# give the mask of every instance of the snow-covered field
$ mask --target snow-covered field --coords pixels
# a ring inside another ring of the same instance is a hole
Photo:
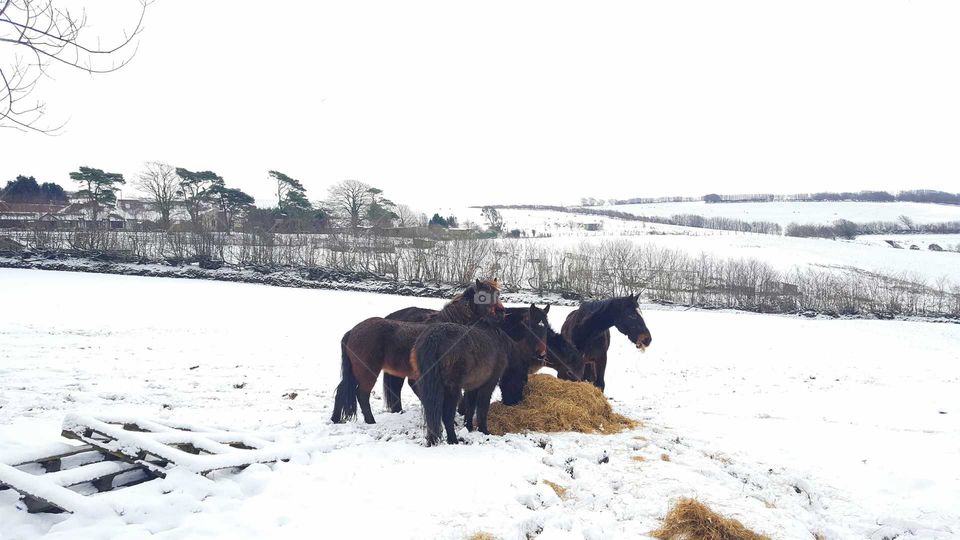
[[[853,241],[806,238],[715,230],[629,221],[582,214],[540,210],[514,209],[500,209],[507,229],[520,228],[530,234],[536,230],[538,237],[523,240],[564,249],[585,242],[589,243],[624,240],[682,251],[694,256],[708,254],[719,258],[754,259],[765,262],[782,271],[808,267],[825,268],[852,268],[911,276],[933,282],[944,277],[954,283],[960,283],[960,252],[931,252],[927,248],[930,243],[938,242],[945,250],[960,243],[960,235],[888,235],[862,236]],[[800,205],[800,209],[815,209],[825,204],[838,208],[849,205],[861,212],[885,209],[884,204],[861,203],[753,203],[734,204],[672,203],[690,205],[699,204],[704,208],[735,206],[755,207]],[[921,207],[934,222],[934,209],[957,212],[949,219],[960,219],[960,209],[942,205],[916,204],[910,203],[910,207]],[[885,242],[886,237],[905,243],[907,249],[913,242],[922,248],[918,251],[894,249]],[[460,209],[456,214],[482,223],[478,209]],[[579,225],[598,222],[602,225],[600,231],[587,231]],[[884,219],[882,215],[862,213],[859,219],[865,221]],[[804,222],[816,221],[816,213],[806,214]],[[908,203],[889,203],[899,208]],[[551,236],[540,237],[544,232]],[[645,207],[657,205],[633,205]],[[626,207],[610,207],[620,210]]]
[[[954,283],[960,283],[960,253],[927,251],[925,243],[922,250],[895,249],[882,242],[867,243],[856,241],[788,237],[772,235],[701,230],[701,235],[656,234],[626,237],[600,236],[591,238],[557,237],[529,240],[553,246],[564,247],[578,244],[626,239],[634,242],[682,251],[694,256],[704,253],[720,258],[753,259],[765,262],[782,271],[806,267],[829,268],[854,268],[915,276],[931,281],[946,277]]]
[[[673,203],[618,205],[602,208],[640,215],[669,217],[678,214],[693,214],[708,217],[726,217],[752,221],[766,221],[778,223],[784,227],[790,223],[831,223],[839,218],[857,222],[885,221],[894,222],[902,215],[908,216],[916,223],[927,223],[960,220],[960,206],[905,202],[876,203],[866,202],[780,202],[758,203],[730,203],[679,202]]]
[[[692,496],[774,538],[955,538],[960,529],[960,325],[906,322],[821,320],[720,312],[645,310],[655,343],[643,356],[617,334],[612,343],[607,392],[618,411],[643,421],[644,426],[618,435],[538,434],[487,437],[463,433],[470,445],[423,447],[417,399],[405,389],[406,414],[377,412],[378,425],[328,423],[333,391],[339,376],[339,336],[356,321],[408,305],[439,306],[441,301],[361,293],[291,289],[231,283],[0,269],[0,458],[57,441],[61,419],[66,412],[134,414],[275,434],[284,443],[305,448],[292,462],[213,474],[209,479],[181,474],[99,496],[118,512],[92,516],[30,515],[15,509],[13,492],[0,491],[0,538],[141,538],[152,534],[166,538],[374,538],[463,538],[482,530],[503,538],[643,538],[656,527],[674,498]],[[541,481],[550,480],[570,489],[562,501]],[[556,328],[570,308],[555,307],[550,314]]]

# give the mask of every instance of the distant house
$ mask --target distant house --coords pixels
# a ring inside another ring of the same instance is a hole
[[[123,218],[129,228],[135,225],[141,225],[145,223],[160,223],[161,219],[161,215],[158,209],[157,205],[154,201],[135,199],[119,199],[116,204],[115,213]],[[169,217],[171,224],[178,224],[185,223],[190,221],[190,215],[187,209],[187,205],[183,201],[178,201],[173,203]]]
[[[580,226],[585,230],[594,232],[602,230],[602,223],[594,222],[589,223],[584,223]]]
[[[67,229],[74,229],[79,228],[84,216],[74,205],[50,204],[9,203],[0,201],[0,228],[29,228],[39,224],[44,224],[46,228]]]
[[[47,229],[72,230],[86,229],[93,220],[93,208],[90,203],[49,204],[8,203],[0,201],[0,228],[31,228],[41,225]],[[97,213],[97,219],[108,223],[110,229],[123,229],[126,221],[114,211],[112,207],[102,206]]]

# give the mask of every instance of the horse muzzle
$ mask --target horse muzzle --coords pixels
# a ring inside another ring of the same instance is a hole
[[[645,352],[646,348],[649,347],[652,341],[652,337],[649,333],[645,333],[640,335],[637,339],[635,344],[638,350]]]

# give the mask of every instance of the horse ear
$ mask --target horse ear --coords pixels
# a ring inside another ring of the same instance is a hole
[[[544,313],[548,313],[550,309],[551,305],[547,303],[543,309]]]
[[[475,285],[477,288],[481,287],[481,282],[477,277],[475,280]]]

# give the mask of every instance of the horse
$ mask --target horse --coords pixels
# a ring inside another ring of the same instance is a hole
[[[607,353],[610,343],[610,328],[615,327],[642,351],[652,343],[652,337],[639,310],[639,294],[584,303],[568,315],[561,328],[561,334],[577,348],[583,356],[585,364],[583,379],[592,381],[602,391],[605,386],[604,374],[607,361]],[[575,374],[558,369],[558,377],[569,380],[574,378]]]
[[[531,352],[543,350],[546,338],[545,326],[530,326],[530,313],[536,308],[532,305],[527,312],[522,314],[517,329],[519,342],[499,325],[484,319],[471,326],[448,323],[434,323],[418,337],[412,349],[410,363],[415,365],[419,376],[415,383],[417,394],[423,406],[427,445],[432,446],[439,442],[442,424],[446,431],[448,444],[458,444],[454,422],[457,407],[461,400],[461,391],[465,389],[465,423],[469,432],[474,430],[473,417],[476,412],[478,430],[488,435],[487,415],[493,390],[499,382],[504,405],[514,405],[520,402],[527,379]]]
[[[541,309],[532,304],[529,309],[530,319],[530,328],[543,326],[546,331],[546,354],[543,362],[531,362],[529,369],[531,374],[545,366],[571,373],[578,381],[582,375],[584,367],[583,357],[577,349],[551,327],[547,315],[550,309],[550,304]],[[402,408],[400,397],[404,379],[384,372],[383,381],[383,390],[386,407],[392,412],[400,412]],[[409,307],[394,312],[386,316],[387,319],[414,322],[429,322],[439,311],[418,307]],[[508,321],[513,314],[520,313],[527,310],[526,308],[506,308],[506,317]],[[516,341],[523,337],[510,330],[511,326],[507,325],[503,327]],[[458,410],[462,415],[465,411],[465,403]]]
[[[370,394],[381,370],[396,376],[416,379],[419,375],[415,366],[410,364],[410,352],[418,336],[431,325],[423,323],[413,323],[373,317],[362,321],[344,334],[341,340],[341,381],[336,388],[332,421],[338,424],[355,417],[358,401],[366,423],[375,424],[369,401]],[[504,308],[499,299],[499,287],[495,280],[478,280],[448,303],[436,316],[438,321],[467,324],[489,319],[494,325],[504,318]]]

